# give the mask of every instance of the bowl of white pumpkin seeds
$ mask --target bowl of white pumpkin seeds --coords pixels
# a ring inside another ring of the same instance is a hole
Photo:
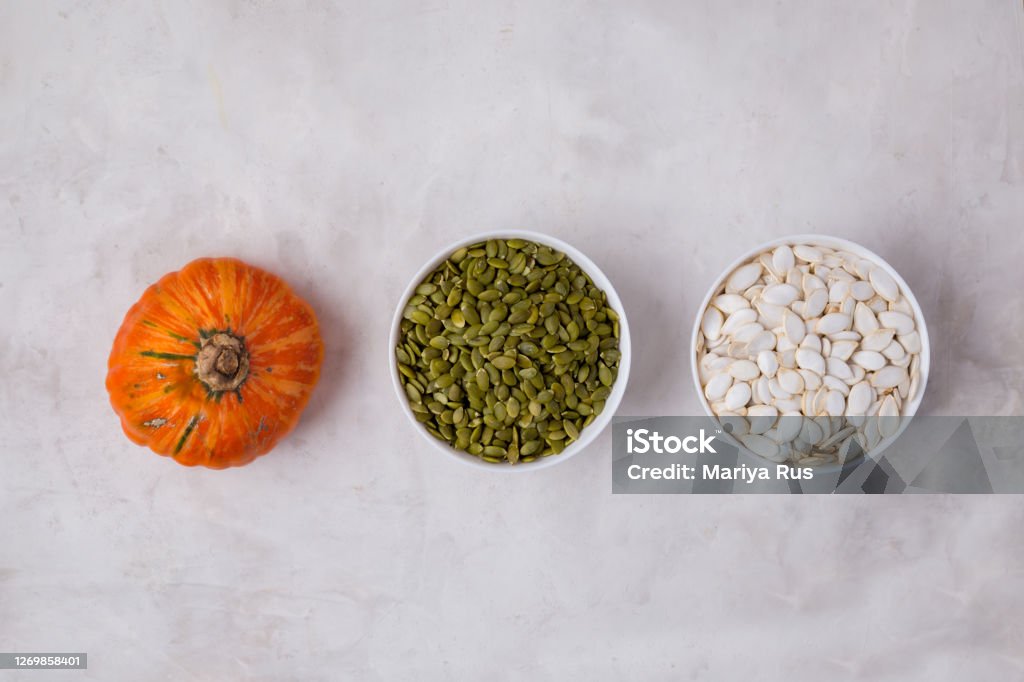
[[[722,422],[727,439],[762,461],[833,471],[864,456],[877,455],[899,436],[919,407],[927,382],[930,358],[929,339],[922,310],[904,279],[878,255],[852,241],[820,235],[796,235],[767,242],[737,258],[714,283],[698,310],[691,341],[692,374],[702,404],[708,414]]]
[[[392,378],[402,409],[421,434],[439,450],[467,464],[495,471],[520,471],[546,467],[561,462],[585,449],[610,422],[625,391],[630,365],[630,336],[622,304],[610,281],[590,259],[571,245],[546,235],[527,231],[502,231],[474,235],[441,249],[411,280],[396,309],[391,330],[389,361]]]

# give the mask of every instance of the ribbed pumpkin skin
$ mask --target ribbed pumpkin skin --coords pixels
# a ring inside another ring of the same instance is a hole
[[[278,277],[233,258],[199,259],[153,284],[128,312],[115,339],[109,360],[106,386],[125,433],[133,441],[188,466],[200,465],[216,469],[244,465],[273,448],[297,423],[319,377],[323,351],[317,319],[311,308]],[[248,373],[236,390],[213,391],[197,375],[197,356],[204,341],[219,332],[241,338],[248,355]]]

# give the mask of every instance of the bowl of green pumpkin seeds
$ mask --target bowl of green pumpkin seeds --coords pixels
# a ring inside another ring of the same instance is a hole
[[[474,235],[444,248],[418,271],[398,302],[390,335],[389,367],[402,410],[428,442],[461,462],[495,471],[521,471],[555,465],[584,450],[610,422],[624,394],[630,366],[630,336],[622,304],[610,281],[588,257],[567,243],[543,234],[526,231],[501,231]]]

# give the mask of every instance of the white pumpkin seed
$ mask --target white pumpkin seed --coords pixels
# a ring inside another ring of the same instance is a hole
[[[782,400],[788,400],[792,399],[792,394],[783,389],[776,378],[768,379],[769,392],[772,394],[772,404],[775,404],[778,408],[777,401]]]
[[[921,353],[923,349],[919,333],[916,330],[908,334],[900,335],[898,338],[899,343],[903,346],[907,353],[913,354],[917,354]]]
[[[854,329],[863,336],[867,336],[879,328],[879,324],[874,312],[865,303],[857,303],[854,312]]]
[[[790,310],[785,310],[783,314],[784,326],[786,338],[793,344],[800,344],[806,334],[806,328],[804,320]]]
[[[750,341],[761,332],[764,331],[764,327],[760,324],[756,322],[750,322],[735,330],[731,335],[734,340],[743,343],[749,344]]]
[[[853,354],[851,361],[855,364],[869,371],[876,371],[882,369],[887,363],[885,356],[878,352],[872,351],[866,351],[862,350]]]
[[[724,319],[721,311],[713,307],[709,307],[704,313],[701,324],[701,330],[705,337],[713,341],[718,339],[721,334]]]
[[[762,434],[773,426],[777,420],[778,412],[775,407],[768,405],[754,405],[747,409],[747,417],[751,424],[750,433]]]
[[[868,281],[870,273],[874,268],[875,264],[869,260],[860,258],[857,258],[855,265],[855,274],[862,280]]]
[[[861,281],[856,281],[850,287],[850,293],[854,300],[860,302],[870,300],[876,293],[872,286],[869,282]]]
[[[875,314],[889,310],[888,309],[889,303],[883,298],[878,295],[867,302],[866,304]]]
[[[822,428],[823,438],[828,438],[835,430],[835,424],[833,424],[833,420],[826,415],[821,415],[813,418],[818,425]],[[841,422],[837,418],[836,423]]]
[[[871,384],[874,388],[883,390],[894,388],[907,379],[908,374],[905,368],[889,365],[870,375],[870,380]]]
[[[846,362],[838,358],[829,356],[826,361],[827,374],[843,381],[847,379],[852,378],[853,374],[849,366]]]
[[[727,407],[732,410],[736,410],[746,405],[751,397],[751,390],[748,384],[744,383],[735,383],[727,392],[724,401]]]
[[[739,342],[731,342],[726,348],[726,354],[732,357],[747,357],[747,345]]]
[[[705,397],[710,401],[714,401],[722,399],[726,394],[733,382],[733,377],[727,373],[721,373],[712,377],[705,386]]]
[[[738,437],[749,433],[749,423],[744,417],[736,415],[719,415],[719,421],[722,425],[724,430],[728,426],[732,428],[728,430],[733,436]]]
[[[761,298],[766,302],[770,304],[782,306],[787,306],[798,298],[800,292],[793,286],[789,284],[775,284],[765,288],[761,293]]]
[[[811,263],[818,263],[824,258],[821,249],[801,244],[793,247],[793,252],[795,257],[800,260]]]
[[[808,369],[797,369],[804,381],[804,391],[816,391],[822,386],[822,376]]]
[[[828,292],[823,288],[812,291],[807,297],[804,304],[802,316],[807,320],[819,317],[825,309],[828,303]]]
[[[907,335],[913,332],[915,329],[914,321],[911,317],[903,313],[890,311],[885,311],[878,314],[878,321],[882,327],[892,329],[899,335]]]
[[[755,363],[748,360],[738,360],[729,365],[728,373],[735,379],[742,381],[750,381],[755,379],[760,375],[760,371],[758,367]]]
[[[827,393],[825,405],[825,411],[831,416],[839,417],[842,416],[845,409],[845,399],[842,393],[832,390]]]
[[[777,342],[777,337],[771,331],[762,331],[749,342],[747,350],[748,355],[754,356],[765,350],[773,350]]]
[[[857,279],[844,269],[841,262],[838,262],[830,271],[830,281],[844,281],[852,284]],[[824,262],[827,264],[828,259]]]
[[[742,296],[735,294],[723,294],[716,297],[712,300],[712,305],[727,315],[732,313],[740,309],[750,307],[750,303]]]
[[[800,368],[809,370],[819,375],[824,375],[826,367],[824,359],[820,353],[809,348],[799,348],[796,353],[796,360],[797,364]]]
[[[756,321],[758,317],[758,312],[751,308],[743,308],[732,313],[726,318],[724,324],[721,325],[721,333],[727,335],[731,335],[738,329],[749,323]],[[712,308],[708,310],[718,310]]]
[[[890,395],[883,399],[878,415],[878,431],[883,438],[887,438],[893,435],[898,431],[899,425],[899,409],[894,398]]]
[[[891,329],[879,329],[867,335],[866,335],[861,343],[862,350],[880,352],[890,345],[895,335],[895,331]]]
[[[864,415],[874,399],[874,391],[868,382],[862,381],[852,386],[847,403],[847,408],[850,415]]]
[[[857,341],[836,341],[831,344],[830,356],[844,361],[848,361],[856,350],[858,346]]]
[[[891,361],[896,361],[902,359],[906,354],[905,350],[899,342],[894,340],[886,348],[881,351],[882,354]]]
[[[804,380],[800,373],[791,369],[783,368],[778,371],[778,382],[782,389],[788,393],[795,395],[803,392],[804,388]]]
[[[801,416],[798,412],[787,412],[782,414],[777,423],[776,434],[779,444],[785,444],[791,442],[798,437],[801,431],[803,420]]]
[[[810,445],[814,445],[825,439],[825,435],[819,424],[814,420],[806,417],[801,424],[800,439]]]
[[[761,301],[755,302],[755,307],[760,315],[759,319],[766,328],[773,329],[782,324],[783,315],[786,307],[772,304]]]
[[[907,401],[910,402],[914,401],[917,397],[920,385],[920,376],[916,374],[912,377],[911,381],[907,396]]]
[[[846,279],[835,281],[829,289],[829,301],[832,303],[840,303],[847,298],[850,292],[850,282]]]
[[[889,311],[900,312],[912,317],[914,316],[913,308],[908,300],[904,297],[902,297],[896,302],[890,302],[889,307]]]
[[[822,384],[831,390],[835,390],[843,394],[845,398],[848,394],[850,389],[850,385],[848,382],[852,381],[852,377],[848,380],[842,380],[834,376],[827,374],[822,379]]]
[[[808,333],[801,342],[800,348],[812,350],[819,353],[822,351],[822,345],[820,337],[813,333]]]
[[[818,444],[820,448],[826,449],[848,438],[854,433],[855,429],[849,426],[836,431]]]
[[[727,280],[726,289],[726,293],[739,293],[744,291],[753,285],[760,279],[762,272],[762,267],[760,263],[754,262],[737,268]]]
[[[770,383],[768,379],[761,377],[754,382],[753,387],[753,391],[757,402],[763,405],[770,405],[773,401],[773,397],[770,390]]]
[[[880,267],[874,267],[869,274],[869,281],[876,292],[882,297],[889,301],[895,302],[900,298],[899,289],[894,279],[890,276]]]
[[[780,449],[778,444],[769,438],[755,433],[749,433],[738,437],[742,444],[756,454],[770,460],[775,461],[779,454]]]
[[[789,399],[776,398],[772,404],[781,412],[793,412],[799,414],[801,413],[801,402],[794,397]]]
[[[793,343],[785,336],[783,331],[783,334],[777,337],[777,339],[775,351],[780,354],[786,351],[793,350],[794,352],[798,345]]]
[[[757,360],[757,364],[762,374],[770,379],[774,377],[779,368],[778,360],[774,352],[767,350],[763,350],[758,353]]]
[[[819,319],[816,325],[815,331],[819,334],[825,335],[837,333],[849,329],[852,322],[851,318],[847,315],[840,313],[830,313]]]
[[[772,268],[775,273],[788,273],[795,265],[795,259],[791,248],[785,244],[776,248],[772,254]]]

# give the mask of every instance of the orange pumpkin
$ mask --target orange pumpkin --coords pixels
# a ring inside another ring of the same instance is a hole
[[[268,451],[295,426],[319,377],[323,351],[317,319],[311,308],[278,277],[232,258],[198,259],[150,286],[127,314],[116,337],[110,354],[106,384],[113,406],[129,439],[188,466],[201,465],[215,469],[244,465]]]

